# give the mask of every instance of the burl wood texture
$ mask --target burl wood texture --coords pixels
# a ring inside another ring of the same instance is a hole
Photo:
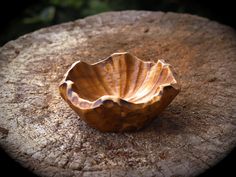
[[[235,96],[236,84],[236,32],[231,28],[200,17],[183,14],[155,12],[133,11],[125,11],[123,12],[111,12],[89,17],[84,19],[47,28],[28,34],[6,44],[0,50],[0,121],[1,145],[12,157],[34,172],[42,176],[113,176],[143,176],[147,177],[156,176],[164,177],[175,176],[195,176],[209,168],[218,162],[230,152],[236,146],[236,100]],[[163,113],[149,126],[141,131],[121,134],[113,133],[102,133],[86,125],[71,109],[61,97],[58,90],[58,84],[62,79],[65,72],[75,61],[80,60],[91,64],[113,53],[127,51],[146,61],[162,59],[171,64],[178,73],[181,83],[181,91]]]
[[[119,132],[139,130],[149,123],[161,113],[180,91],[180,87],[174,75],[176,75],[172,70],[170,65],[166,63],[162,60],[158,60],[157,63],[147,61],[145,62],[127,52],[123,52],[121,53],[114,53],[109,57],[97,63],[91,64],[92,65],[79,61],[74,62],[65,75],[59,87],[60,93],[63,98],[75,112],[77,112],[81,119],[88,123],[91,126],[103,132]]]

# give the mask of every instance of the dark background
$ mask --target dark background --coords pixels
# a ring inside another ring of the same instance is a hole
[[[138,10],[167,11],[170,11],[182,13],[188,13],[206,17],[232,27],[232,28],[236,29],[236,10],[233,2],[226,0],[222,1],[216,0],[214,1],[194,0],[122,0],[2,0],[0,6],[0,21],[1,25],[0,32],[0,46],[4,45],[7,41],[13,40],[22,35],[31,32],[40,28],[76,19],[106,11],[129,10],[129,9]],[[18,163],[14,162],[0,147],[0,176],[5,177],[11,176],[36,177],[32,173],[23,168]],[[236,176],[236,173],[234,167],[236,163],[236,148],[224,159],[218,164],[200,176],[201,177],[221,176],[230,177]]]
[[[96,14],[101,12],[110,11],[125,10],[130,9],[141,10],[164,11],[172,11],[182,13],[189,13],[194,14],[208,18],[230,26],[236,28],[235,12],[234,3],[228,0],[178,0],[2,0],[0,6],[0,21],[1,25],[0,32],[0,46],[1,46],[10,40],[12,40],[22,35],[46,26],[52,25],[85,17],[86,16]]]

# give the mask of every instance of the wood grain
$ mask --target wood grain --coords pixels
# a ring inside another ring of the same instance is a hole
[[[121,12],[110,12],[63,24],[42,29],[9,42],[0,49],[0,116],[0,144],[11,156],[33,172],[42,176],[154,176],[195,176],[209,168],[218,162],[230,152],[236,146],[236,100],[235,96],[236,84],[236,59],[236,33],[231,28],[200,17],[184,14],[140,11],[125,11]],[[173,65],[180,77],[182,89],[180,93],[162,114],[151,125],[139,132],[121,134],[103,133],[90,128],[76,116],[58,94],[58,85],[69,66],[77,60],[93,63],[115,52],[127,51],[147,61],[161,59]]]
[[[158,60],[157,63],[151,62],[145,62],[127,52],[120,53],[115,53],[101,61],[90,65],[84,62],[76,61],[67,71],[59,86],[59,90],[62,97],[79,116],[83,120],[92,127],[104,132],[122,132],[141,129],[146,125],[152,122],[170,103],[179,92],[180,90],[180,85],[178,84],[170,65],[163,60]]]

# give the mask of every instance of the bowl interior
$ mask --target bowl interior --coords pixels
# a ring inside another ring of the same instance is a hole
[[[96,64],[92,65],[86,64],[88,63],[81,62],[74,66],[69,72],[66,79],[75,82],[72,89],[82,98],[90,101],[94,101],[101,97],[106,95],[110,95],[118,97],[130,102],[136,103],[140,103],[148,101],[152,97],[160,92],[160,87],[161,85],[170,83],[173,79],[173,76],[168,67],[160,61],[156,63],[150,62],[144,62],[130,55],[115,55],[117,56],[112,56],[105,60]]]

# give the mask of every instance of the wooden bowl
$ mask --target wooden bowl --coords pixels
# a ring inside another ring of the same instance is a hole
[[[82,61],[75,62],[66,73],[59,87],[59,90],[62,97],[69,105],[84,121],[92,127],[104,132],[120,132],[140,129],[153,120],[159,113],[165,109],[179,92],[180,88],[172,69],[170,65],[161,60],[156,63],[143,61],[132,55],[126,52],[124,53],[115,53],[103,60],[93,64],[88,64]]]

